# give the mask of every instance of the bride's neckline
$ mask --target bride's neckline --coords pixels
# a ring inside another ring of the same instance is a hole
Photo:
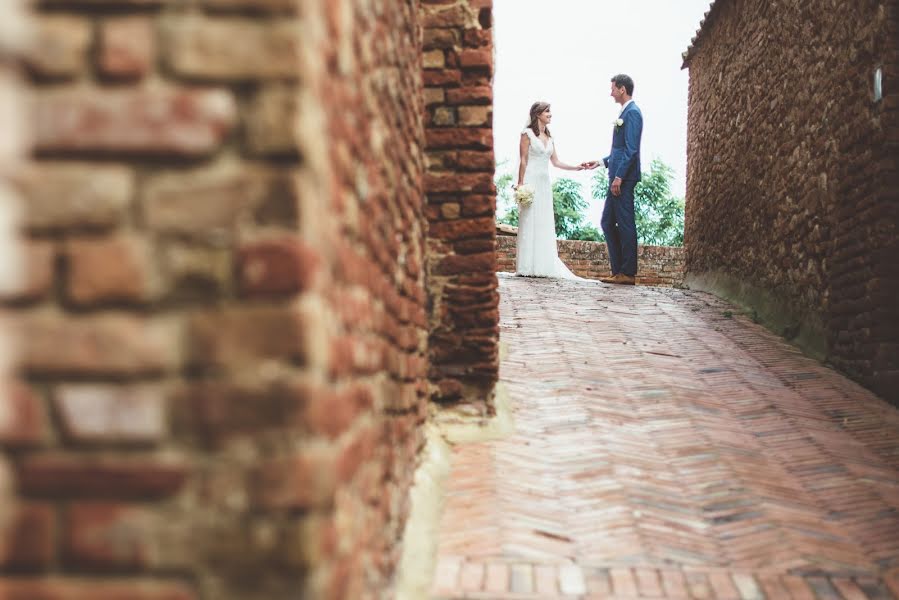
[[[553,139],[549,136],[547,137],[547,141],[544,143],[539,134],[535,134],[535,138],[540,142],[543,147],[544,151],[548,150],[548,148],[549,142]]]

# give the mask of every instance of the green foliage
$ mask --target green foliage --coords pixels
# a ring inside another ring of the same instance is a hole
[[[500,174],[500,169],[506,165],[507,161],[497,165],[497,173],[494,180],[497,192],[497,213],[498,217],[497,222],[518,227],[519,217],[519,211],[517,203],[514,200],[513,191],[511,186],[514,180],[512,173],[507,171]]]
[[[646,245],[683,246],[684,201],[673,196],[670,187],[674,171],[659,159],[653,159],[649,170],[635,189],[635,214],[639,243]],[[588,207],[581,184],[571,179],[562,178],[555,181],[553,185],[556,236],[561,239],[582,240],[604,242],[604,238],[600,230],[585,221],[585,213]],[[519,211],[511,186],[514,178],[511,172],[502,169],[506,163],[501,163],[495,178],[497,193],[498,222],[515,226],[519,225]],[[605,170],[598,169],[592,179],[592,198],[599,202],[604,202],[608,192],[609,183]]]
[[[604,241],[600,232],[594,227],[584,222],[584,212],[589,206],[582,193],[582,185],[574,180],[562,178],[555,181],[552,188],[555,219],[556,238],[562,239],[596,241]]]
[[[670,186],[674,170],[659,159],[653,159],[649,170],[635,188],[635,218],[639,244],[647,245],[668,246],[684,246],[684,201],[673,196]],[[598,201],[604,201],[608,193],[609,183],[606,171],[598,170],[594,176],[592,182],[592,196]]]

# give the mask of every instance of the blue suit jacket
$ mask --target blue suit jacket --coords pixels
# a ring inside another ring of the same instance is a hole
[[[602,160],[607,168],[610,182],[619,176],[624,181],[637,181],[641,180],[640,151],[643,123],[642,113],[635,103],[631,102],[619,117],[625,122],[622,126],[614,128],[611,154]]]

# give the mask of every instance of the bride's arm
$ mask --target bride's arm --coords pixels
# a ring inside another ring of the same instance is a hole
[[[524,178],[526,169],[528,162],[528,157],[530,141],[527,133],[522,133],[520,141],[520,164],[518,176],[517,186],[521,186],[524,185]]]
[[[574,171],[578,171],[583,170],[583,167],[580,165],[575,166],[564,163],[558,158],[555,146],[554,144],[553,151],[551,157],[551,161],[553,165],[557,168],[564,170]]]

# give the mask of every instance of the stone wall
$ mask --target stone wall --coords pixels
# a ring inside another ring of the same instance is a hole
[[[476,415],[485,416],[494,411],[490,401],[498,369],[498,298],[495,271],[495,206],[492,102],[493,45],[492,40],[492,0],[423,0],[425,88],[427,143],[427,171],[428,265],[431,312],[430,355],[434,400],[463,406]]]
[[[824,0],[771,3],[760,0],[718,0],[684,59],[690,70],[686,243],[689,286],[717,292],[755,308],[766,323],[892,400],[899,401],[899,240],[899,54],[899,3],[895,0],[864,0],[839,6]],[[873,81],[876,68],[883,69],[884,97],[879,103],[873,96]]]
[[[638,249],[638,272],[636,277],[638,285],[669,286],[678,286],[683,283],[684,263],[684,249],[680,247],[641,246]],[[560,257],[574,273],[585,278],[596,279],[610,274],[607,247],[605,243],[570,240],[557,240],[557,249]],[[517,229],[504,226],[497,236],[497,272],[515,272],[516,256]]]
[[[27,279],[2,297],[23,335],[21,380],[0,408],[0,447],[14,470],[19,504],[12,529],[0,538],[0,598],[187,600],[195,598],[390,598],[412,477],[421,450],[432,381],[464,382],[486,394],[496,375],[496,324],[492,229],[474,236],[454,235],[450,221],[467,228],[493,216],[489,111],[489,11],[434,2],[357,0],[47,0],[32,18],[36,40],[25,57],[33,86],[34,160],[17,174],[17,187],[26,199]],[[445,164],[444,180],[477,181],[477,194],[429,183],[443,201],[428,206],[435,257],[426,261],[425,143],[425,81],[432,101],[439,91],[460,125],[427,138],[432,148],[472,147]],[[428,321],[426,267],[432,270],[438,316]],[[422,21],[426,26],[428,72],[422,75]],[[437,47],[447,63],[435,67]],[[3,0],[0,22],[12,4]]]

